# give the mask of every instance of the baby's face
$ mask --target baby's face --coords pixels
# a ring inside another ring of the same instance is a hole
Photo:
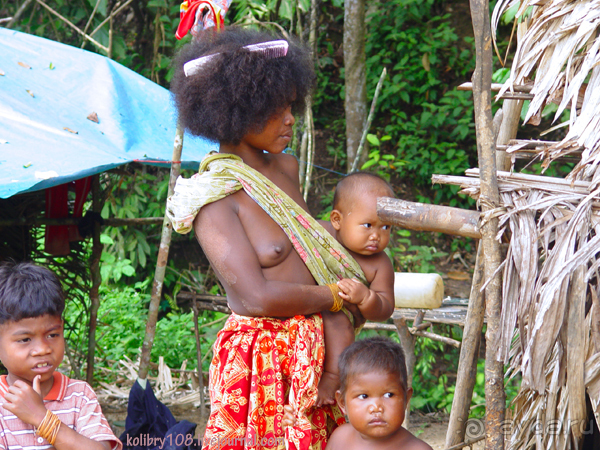
[[[406,390],[400,381],[398,375],[379,371],[373,371],[352,376],[347,382],[347,388],[342,400],[342,406],[353,428],[366,439],[373,439],[380,440],[393,439],[401,429],[404,418],[407,403],[413,390]]]
[[[391,230],[391,224],[380,220],[377,215],[377,198],[389,195],[378,192],[364,192],[351,199],[345,201],[340,213],[339,227],[337,237],[341,244],[350,250],[361,255],[369,256],[384,250],[389,242]]]

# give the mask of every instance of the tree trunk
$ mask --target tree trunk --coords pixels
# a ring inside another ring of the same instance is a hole
[[[495,238],[498,226],[498,218],[489,218],[483,221],[481,226],[485,277],[488,283],[485,290],[487,321],[486,340],[485,381],[486,413],[485,423],[486,435],[485,450],[503,450],[504,446],[502,425],[504,421],[505,401],[503,364],[497,360],[496,356],[499,339],[501,300],[501,276],[496,271],[501,261],[500,245]],[[476,131],[481,183],[480,203],[484,213],[499,207],[499,198],[496,169],[495,148],[491,108],[492,44],[488,0],[470,0],[471,13],[476,47],[476,67],[473,77],[473,87]]]
[[[360,141],[363,129],[366,123],[367,113],[366,86],[365,25],[365,0],[345,0],[344,27],[344,37],[343,42],[345,74],[345,106],[346,130],[347,171],[350,172]]]

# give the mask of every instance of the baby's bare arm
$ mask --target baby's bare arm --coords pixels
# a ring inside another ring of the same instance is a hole
[[[365,286],[357,280],[353,279],[344,279],[337,282],[341,292],[340,296],[345,300],[357,305],[362,314],[367,320],[380,321],[386,320],[392,315],[395,303],[394,298],[394,272],[391,262],[385,253],[381,252],[372,261],[376,268],[374,277],[369,288]]]

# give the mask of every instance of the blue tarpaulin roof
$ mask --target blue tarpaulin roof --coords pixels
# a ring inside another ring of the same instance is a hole
[[[176,115],[170,93],[162,87],[106,57],[80,49],[28,34],[0,28],[0,198],[7,198],[20,193],[35,191],[102,172],[133,161],[152,163],[171,160],[176,129]],[[207,152],[218,148],[217,143],[185,135],[182,159],[185,167],[196,168],[198,163]],[[95,123],[86,117],[95,112],[100,123]]]

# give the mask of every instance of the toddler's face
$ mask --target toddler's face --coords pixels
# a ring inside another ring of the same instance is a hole
[[[339,399],[342,407],[354,429],[360,433],[365,439],[385,440],[394,438],[401,429],[405,414],[406,405],[412,394],[412,389],[405,390],[397,375],[378,371],[354,375],[348,380],[345,395]]]
[[[13,322],[7,322],[0,326],[0,359],[8,371],[8,381],[11,386],[16,380],[22,380],[31,384],[35,376],[40,375],[41,384],[51,379],[54,372],[62,361],[64,354],[63,322],[61,318],[49,315],[45,315],[34,318],[28,318]]]
[[[377,215],[377,197],[389,195],[379,192],[363,192],[355,198],[345,203],[344,211],[340,211],[339,227],[337,236],[341,244],[352,251],[361,255],[369,256],[384,250],[389,242],[391,230],[391,226],[388,222],[384,222],[379,219]]]

